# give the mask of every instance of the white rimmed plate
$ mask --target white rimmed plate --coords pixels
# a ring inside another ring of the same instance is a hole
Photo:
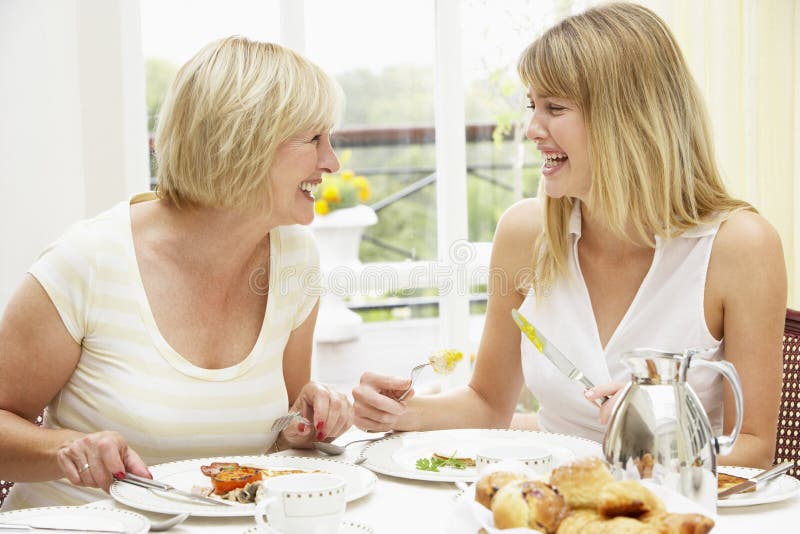
[[[342,477],[346,482],[346,498],[348,502],[359,498],[372,491],[377,479],[374,473],[360,466],[326,458],[271,455],[273,456],[246,456],[207,458],[179,461],[151,466],[150,470],[154,478],[180,489],[190,491],[193,486],[211,487],[210,479],[200,472],[200,466],[216,462],[236,462],[243,465],[273,469],[298,469],[306,471],[318,470]],[[110,488],[110,495],[120,503],[137,509],[169,514],[189,513],[196,516],[217,517],[251,516],[255,515],[255,505],[235,503],[231,506],[216,506],[186,499],[115,481]]]
[[[800,493],[800,480],[785,474],[777,477],[767,482],[764,487],[754,492],[737,494],[717,501],[718,508],[751,506],[782,501]],[[719,466],[718,471],[728,474],[745,478],[750,478],[763,470],[755,468],[727,466]]]
[[[461,470],[449,468],[441,468],[436,472],[415,469],[417,460],[431,457],[434,453],[474,458],[478,450],[486,447],[510,445],[523,446],[528,445],[547,450],[553,455],[553,466],[557,466],[579,457],[588,456],[602,456],[601,444],[577,437],[536,431],[481,429],[457,429],[438,431],[397,433],[374,443],[367,445],[360,454],[367,459],[363,465],[371,470],[387,475],[415,480],[448,482],[473,481],[478,475],[474,466]]]
[[[121,530],[128,534],[145,534],[149,532],[151,522],[145,517],[132,511],[89,506],[65,506],[29,508],[0,513],[0,523],[10,523],[29,524],[41,527],[86,529],[103,530],[101,529]]]
[[[361,524],[345,520],[340,526],[336,534],[373,534],[375,533],[374,529],[368,526]],[[257,527],[252,527],[244,532],[243,534],[261,534],[265,532],[265,530],[261,530]]]
[[[481,528],[485,529],[490,534],[513,534],[534,533],[539,532],[531,529],[519,528],[501,530],[494,528],[493,517],[491,512],[475,501],[474,484],[460,492],[453,498],[455,505],[452,509],[448,519],[447,534],[460,534],[466,532],[474,532]],[[711,518],[716,524],[718,520],[717,515],[704,509],[699,505],[676,492],[663,487],[646,482],[642,483],[660,498],[669,512],[674,513],[699,513]]]

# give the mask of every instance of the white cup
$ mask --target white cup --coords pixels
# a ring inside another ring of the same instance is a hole
[[[549,450],[541,447],[525,445],[503,445],[480,449],[476,455],[476,468],[479,474],[484,473],[491,466],[502,463],[507,463],[511,462],[524,465],[528,469],[539,475],[550,470],[553,465],[553,457]]]
[[[267,532],[277,530],[284,534],[333,534],[338,531],[346,508],[345,480],[338,476],[322,473],[306,473],[280,476],[263,480],[263,486],[267,496],[257,504],[255,520],[259,528]]]

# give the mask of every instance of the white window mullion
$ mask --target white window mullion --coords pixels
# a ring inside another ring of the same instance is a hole
[[[448,266],[452,275],[452,283],[440,287],[439,307],[440,331],[439,339],[441,346],[466,349],[469,341],[469,287],[464,287],[467,279],[465,262],[458,252],[468,253],[465,123],[461,46],[461,16],[459,0],[436,0],[435,25],[435,89],[434,98],[435,114],[438,258]],[[469,365],[459,365],[453,383],[464,383],[468,378]]]
[[[280,44],[304,55],[306,46],[305,31],[304,0],[280,0],[279,10],[280,14]]]

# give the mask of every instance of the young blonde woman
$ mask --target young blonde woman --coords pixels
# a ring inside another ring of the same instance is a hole
[[[781,381],[781,345],[787,281],[778,233],[749,204],[729,197],[714,161],[709,125],[700,95],[674,39],[664,22],[648,9],[632,4],[609,4],[563,20],[530,45],[519,60],[518,69],[528,93],[532,114],[527,134],[545,158],[539,197],[519,202],[507,210],[497,227],[492,254],[488,309],[475,370],[468,387],[438,395],[396,402],[397,392],[408,386],[408,379],[365,373],[354,391],[356,425],[367,430],[416,430],[463,427],[508,427],[523,380],[542,404],[537,424],[542,430],[583,436],[600,442],[614,401],[599,409],[588,401],[617,393],[630,375],[619,355],[637,347],[690,348],[710,349],[702,357],[727,360],[737,367],[746,401],[742,433],[732,453],[720,462],[764,467],[772,464]],[[517,307],[598,386],[588,392],[564,376],[521,338],[510,312]],[[732,426],[733,400],[717,375],[699,369],[690,372],[690,380],[717,431]],[[525,278],[529,284],[512,285]]]
[[[127,471],[149,477],[148,465],[179,459],[262,453],[288,447],[309,447],[312,440],[336,437],[352,425],[352,408],[345,395],[310,381],[312,338],[318,306],[318,257],[315,242],[304,225],[314,220],[313,199],[308,190],[321,181],[321,174],[339,168],[328,135],[339,115],[340,90],[329,76],[300,56],[280,46],[233,37],[210,44],[181,68],[162,110],[155,141],[159,164],[157,193],[140,194],[71,229],[39,258],[7,307],[0,332],[0,479],[17,481],[2,510],[34,506],[77,504],[104,498],[114,474]],[[304,415],[312,425],[296,423],[279,435],[268,429],[291,408]],[[32,423],[46,406],[42,428]]]

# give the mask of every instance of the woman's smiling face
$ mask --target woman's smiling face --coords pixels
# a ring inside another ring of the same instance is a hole
[[[314,197],[312,192],[322,181],[321,174],[336,172],[339,168],[339,163],[332,147],[329,133],[306,132],[287,140],[278,147],[274,161],[270,169],[273,204],[272,218],[277,225],[310,224],[314,218]]]
[[[527,137],[534,142],[544,158],[542,173],[546,195],[555,198],[566,197],[575,197],[585,201],[591,186],[591,164],[589,158],[586,130],[582,112],[575,102],[565,98],[538,96],[532,88],[528,94],[532,114],[527,131]]]

